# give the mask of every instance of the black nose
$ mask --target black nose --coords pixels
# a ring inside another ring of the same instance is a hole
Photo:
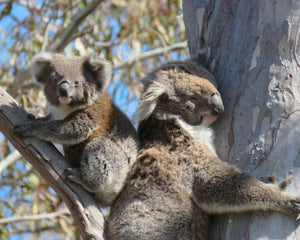
[[[224,107],[221,97],[217,94],[213,94],[211,97],[211,101],[212,113],[216,115],[222,114],[224,111]]]
[[[59,89],[58,87],[59,91],[59,96],[64,97],[68,97],[69,87],[69,83],[65,81],[61,82],[59,85]]]

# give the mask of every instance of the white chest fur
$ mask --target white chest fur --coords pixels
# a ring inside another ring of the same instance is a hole
[[[214,137],[213,130],[207,126],[202,125],[198,125],[194,126],[188,124],[179,118],[177,118],[177,120],[181,127],[185,129],[193,138],[197,139],[200,143],[204,144],[208,147],[215,153],[215,151],[213,143]]]
[[[58,106],[49,105],[49,112],[50,114],[51,112],[52,120],[60,120],[64,119],[67,116],[73,112],[77,110],[77,108],[73,108],[65,104],[61,104],[57,107]]]
[[[193,126],[187,123],[177,116],[176,115],[168,114],[158,114],[155,116],[159,119],[164,120],[168,119],[175,118],[181,127],[187,131],[191,136],[200,142],[200,143],[205,145],[210,148],[211,151],[216,154],[213,142],[214,138],[214,134],[212,129],[205,125],[199,125]]]

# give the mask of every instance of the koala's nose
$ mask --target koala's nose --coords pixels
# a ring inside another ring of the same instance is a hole
[[[213,94],[211,97],[211,102],[212,112],[214,115],[218,115],[223,113],[224,111],[224,107],[221,97],[217,94]]]
[[[68,96],[69,88],[69,83],[65,81],[61,82],[59,85],[59,89],[58,87],[59,91],[59,96],[66,97]]]

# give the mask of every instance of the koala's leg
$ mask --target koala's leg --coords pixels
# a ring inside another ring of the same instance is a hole
[[[121,147],[111,140],[107,138],[103,137],[98,137],[91,142],[87,144],[82,157],[80,165],[80,179],[83,180],[79,183],[90,192],[95,193],[95,196],[103,207],[111,204],[112,202],[123,188],[129,171],[128,157],[124,153]]]
[[[275,181],[274,176],[270,178],[272,184],[267,184],[253,178],[248,174],[237,170],[236,168],[225,165],[222,173],[216,174],[207,181],[202,187],[202,189],[195,188],[194,194],[195,200],[201,208],[209,213],[214,213],[237,212],[256,210],[270,210],[279,211],[289,215],[297,216],[300,212],[300,197],[296,197],[288,193],[281,192],[292,180],[289,178],[278,184]]]
[[[17,125],[14,130],[17,133],[25,137],[34,136],[42,139],[48,141],[61,144],[73,145],[81,142],[88,138],[91,133],[98,127],[97,123],[87,116],[86,112],[81,111],[70,114],[69,116],[62,120],[49,121],[45,120],[35,120],[29,121],[23,124]]]

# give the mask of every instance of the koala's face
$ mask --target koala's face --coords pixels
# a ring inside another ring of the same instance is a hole
[[[96,57],[92,55],[85,57],[76,57],[78,56],[67,57],[63,55],[50,53],[42,53],[35,56],[33,60],[32,71],[36,80],[44,85],[44,93],[49,103],[54,106],[69,105],[67,106],[78,108],[90,105],[99,97],[99,93],[103,90],[106,89],[111,79],[112,68],[110,63],[105,60]]]
[[[177,69],[174,65],[173,68],[158,70],[152,76],[150,80],[146,78],[143,93],[142,91],[140,106],[140,121],[148,117],[152,114],[159,118],[179,117],[187,123],[191,125],[198,125],[200,124],[209,125],[216,120],[219,114],[223,113],[224,109],[220,94],[216,88],[208,79],[188,73],[181,69]]]

